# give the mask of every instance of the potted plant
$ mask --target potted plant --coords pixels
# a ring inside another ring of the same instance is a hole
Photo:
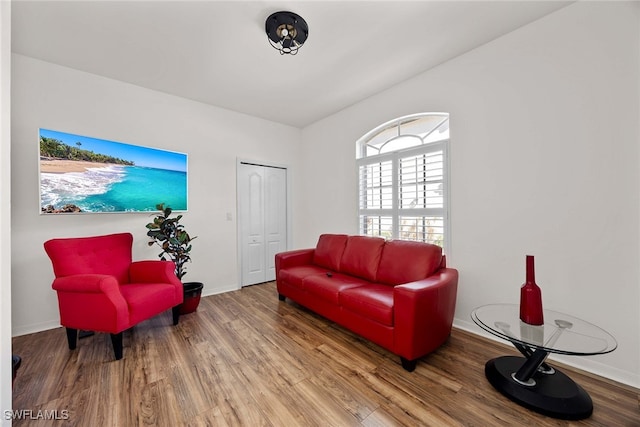
[[[174,262],[176,267],[175,274],[182,282],[182,278],[186,273],[186,268],[185,263],[191,260],[190,252],[192,248],[191,243],[197,236],[191,237],[180,222],[182,215],[171,217],[172,209],[168,206],[166,206],[162,203],[155,206],[161,212],[156,215],[152,222],[148,223],[145,227],[148,229],[147,234],[152,240],[148,243],[149,246],[158,245],[163,251],[158,255],[162,261],[168,258]],[[200,300],[203,284],[199,282],[183,282],[184,292],[184,301],[180,308],[180,313],[185,314],[190,313],[196,310]]]

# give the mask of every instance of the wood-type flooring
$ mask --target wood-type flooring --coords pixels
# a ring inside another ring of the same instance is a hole
[[[557,420],[528,410],[512,402],[493,389],[484,376],[484,363],[493,357],[517,353],[508,346],[455,328],[445,346],[418,361],[417,369],[411,374],[402,368],[398,357],[290,301],[279,302],[274,281],[236,291],[202,298],[198,311],[181,317],[179,325],[172,326],[170,310],[124,333],[124,359],[115,362],[109,334],[99,334],[79,340],[77,350],[68,350],[64,328],[60,328],[13,338],[13,352],[23,358],[13,389],[14,426],[252,426],[640,426],[639,390],[566,367],[560,367],[589,393],[595,405],[591,418],[578,421]]]

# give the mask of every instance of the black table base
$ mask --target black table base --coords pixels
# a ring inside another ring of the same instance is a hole
[[[552,374],[537,372],[531,377],[533,385],[525,385],[517,381],[513,376],[523,365],[526,361],[524,357],[505,356],[488,361],[485,366],[485,374],[490,383],[505,396],[517,403],[530,409],[548,416],[561,419],[574,420],[584,419],[592,415],[593,409],[592,400],[586,391],[565,374],[554,369]]]

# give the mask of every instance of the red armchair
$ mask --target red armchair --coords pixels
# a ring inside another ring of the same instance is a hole
[[[177,326],[179,319],[179,306],[183,300],[183,286],[176,276],[174,263],[169,261],[144,261],[132,262],[132,248],[133,238],[130,232],[93,237],[53,239],[44,243],[45,250],[51,260],[55,276],[52,287],[57,292],[61,325],[66,328],[68,343],[70,350],[76,349],[78,330],[85,330],[110,333],[116,360],[121,359],[123,355],[122,332],[137,324],[172,308],[173,324]]]

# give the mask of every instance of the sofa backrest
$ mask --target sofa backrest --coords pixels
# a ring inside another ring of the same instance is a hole
[[[377,272],[384,245],[385,245],[385,240],[381,238],[364,236],[349,236],[342,257],[339,271],[371,281],[376,281]]]
[[[343,234],[321,234],[314,252],[313,259],[314,264],[328,269],[334,271],[340,271],[340,264],[346,244],[348,236]]]
[[[385,243],[377,272],[377,281],[389,285],[397,285],[411,282],[423,279],[431,275],[440,268],[442,261],[442,248],[432,244],[412,241],[392,240]]]
[[[69,238],[52,239],[44,243],[44,248],[52,262],[55,277],[63,277],[76,274],[103,274],[115,276],[120,284],[129,282],[129,268],[132,261],[132,246],[133,238],[130,233],[115,234],[91,237]]]

